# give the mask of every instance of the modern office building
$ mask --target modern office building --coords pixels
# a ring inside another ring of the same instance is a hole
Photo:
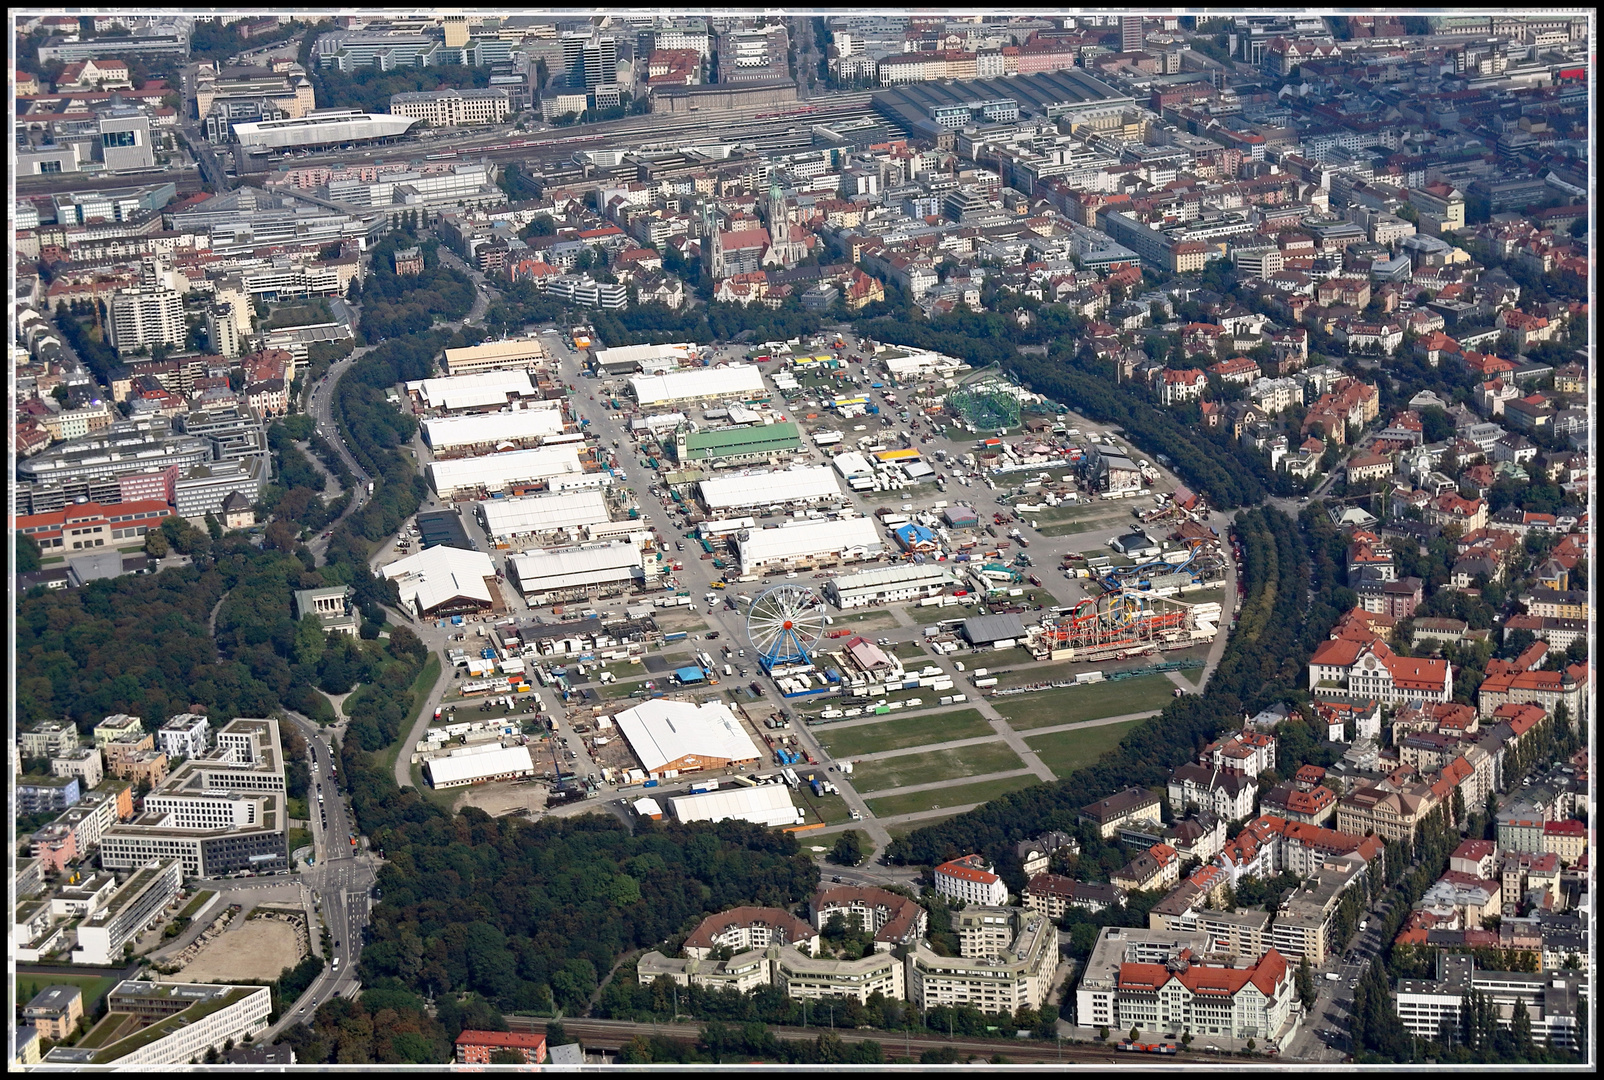
[[[74,963],[101,965],[121,964],[125,946],[155,920],[165,906],[179,893],[183,875],[179,861],[154,859],[143,864],[128,878],[106,906],[80,923],[77,929],[78,944],[72,954]]]
[[[144,812],[133,820],[108,827],[101,836],[101,865],[108,869],[130,869],[155,859],[176,860],[185,876],[218,877],[233,874],[275,873],[289,870],[286,836],[285,776],[276,719],[239,718],[217,730],[217,749],[183,762],[146,798]]]
[[[84,1067],[178,1065],[201,1060],[211,1051],[221,1051],[224,1046],[258,1036],[268,1027],[272,1006],[270,987],[124,981],[111,990],[107,998],[108,1014],[91,1034],[105,1028],[108,1036],[130,1023],[137,1025],[122,1037],[105,1044],[93,1037],[85,1040],[92,1045],[54,1048],[45,1057],[45,1063]]]

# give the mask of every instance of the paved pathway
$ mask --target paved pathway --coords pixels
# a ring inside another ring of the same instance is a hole
[[[921,792],[948,788],[959,782],[965,786],[980,782],[1007,778],[1035,772],[1027,767],[953,779],[949,779],[869,792],[864,795],[865,799],[878,799],[897,795]],[[1049,774],[1048,780],[1056,779]]]
[[[1158,714],[1159,710],[1124,714],[1114,716],[1031,729],[1026,732],[1026,737],[1032,738],[1036,736],[1122,723],[1147,718]]]

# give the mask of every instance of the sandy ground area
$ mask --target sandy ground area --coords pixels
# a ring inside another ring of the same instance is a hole
[[[531,813],[538,813],[544,809],[547,801],[547,787],[542,783],[492,783],[469,787],[458,799],[453,809],[453,814],[470,806],[475,807],[495,818],[526,808]]]
[[[274,919],[260,918],[236,922],[224,933],[205,947],[175,978],[179,981],[206,983],[221,979],[237,980],[260,979],[268,981],[278,979],[284,967],[293,967],[303,957],[297,947],[296,929],[291,923]]]

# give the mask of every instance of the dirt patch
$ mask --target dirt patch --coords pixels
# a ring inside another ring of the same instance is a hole
[[[296,927],[292,922],[271,918],[239,920],[225,933],[207,945],[177,976],[178,981],[205,983],[223,980],[277,980],[285,967],[293,967],[303,956]]]
[[[470,787],[460,795],[454,807],[454,814],[470,806],[480,809],[492,817],[498,817],[525,811],[533,815],[544,810],[547,800],[548,788],[542,783],[489,783]]]

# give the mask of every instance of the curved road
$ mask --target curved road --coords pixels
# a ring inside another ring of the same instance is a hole
[[[358,464],[345,443],[344,434],[332,417],[332,401],[338,381],[358,360],[378,346],[369,345],[357,348],[347,357],[333,363],[324,377],[313,385],[309,393],[306,410],[315,422],[318,432],[334,446],[345,464],[357,480],[357,487],[345,512],[307,545],[321,565],[325,560],[329,535],[338,523],[360,509],[370,496],[367,485],[372,479]],[[442,247],[439,254],[450,265],[470,275],[476,287],[475,301],[467,317],[436,325],[453,330],[460,329],[464,324],[482,319],[490,304],[489,288],[481,275]]]

